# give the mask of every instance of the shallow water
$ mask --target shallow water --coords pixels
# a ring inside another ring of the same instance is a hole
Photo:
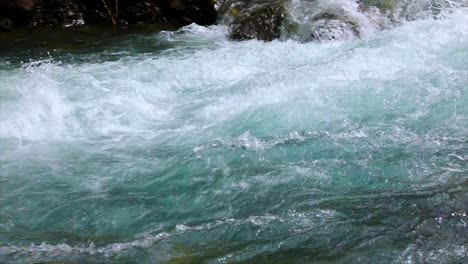
[[[257,41],[231,42],[226,37],[226,28],[222,26],[206,28],[193,25],[176,32],[114,34],[105,40],[84,38],[79,33],[68,49],[49,41],[45,49],[29,50],[19,44],[2,51],[0,67],[0,263],[27,263],[59,261],[69,263],[463,263],[468,261],[468,172],[468,10],[459,8],[442,19],[426,19],[409,22],[397,28],[374,33],[361,39],[341,42],[301,43],[290,41],[261,42]]]

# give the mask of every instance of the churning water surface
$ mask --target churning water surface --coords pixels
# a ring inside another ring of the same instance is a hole
[[[233,42],[228,40],[223,26],[205,28],[193,25],[178,31],[119,36],[110,41],[97,41],[92,47],[63,49],[29,60],[30,53],[5,53],[0,59],[0,263],[26,263],[60,261],[66,263],[447,263],[466,263],[468,259],[468,10],[459,7],[440,19],[417,20],[355,40],[306,44],[288,40],[266,43],[258,41]]]

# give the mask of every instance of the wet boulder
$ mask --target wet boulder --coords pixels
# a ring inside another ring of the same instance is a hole
[[[303,42],[318,42],[340,40],[350,40],[362,37],[378,28],[378,26],[370,15],[362,11],[358,2],[354,1],[318,1],[299,1],[291,2],[287,19],[284,24],[285,31],[282,37]]]
[[[83,15],[82,11],[80,7],[76,1],[70,0],[58,0],[54,1],[43,1],[37,5],[31,12],[28,24],[34,27],[64,27],[82,25],[84,24]]]
[[[317,42],[339,40],[350,40],[362,37],[374,31],[384,28],[387,22],[385,15],[381,15],[381,10],[393,8],[396,0],[369,0],[363,1],[341,0],[334,1],[316,0],[273,0],[267,1],[263,0],[218,0],[217,8],[221,16],[220,23],[230,25],[230,37],[235,40],[258,39],[256,40],[270,41],[276,39],[291,39],[302,42]]]
[[[230,37],[235,40],[257,39],[258,40],[269,41],[280,38],[285,39],[294,39],[302,42],[315,41],[344,40],[356,38],[361,36],[359,23],[352,15],[357,13],[358,4],[349,2],[345,6],[340,2],[336,2],[313,0],[292,1],[282,0],[273,1],[247,0],[219,0],[217,6],[218,10],[224,18],[223,23],[230,24]]]
[[[230,25],[230,38],[237,40],[241,40],[254,39],[266,41],[271,41],[280,37],[281,33],[281,29],[286,13],[286,6],[284,2],[272,2],[274,3],[258,4],[248,7],[230,9],[233,16],[233,20]]]
[[[346,40],[352,39],[360,37],[359,26],[357,23],[345,17],[340,17],[333,14],[328,13],[324,13],[318,15],[314,17],[311,28],[311,40],[316,41]]]

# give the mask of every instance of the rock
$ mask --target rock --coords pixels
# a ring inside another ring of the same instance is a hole
[[[160,23],[161,21],[160,17],[161,17],[160,9],[155,3],[151,2],[139,2],[124,8],[119,12],[119,17],[123,18],[130,23],[140,23],[144,22],[149,23]]]
[[[25,11],[30,11],[35,7],[36,3],[36,1],[34,0],[16,0],[16,6],[22,10]]]
[[[1,7],[10,11],[16,11],[16,12],[20,11],[25,12],[30,11],[34,8],[36,4],[36,0],[0,0],[0,7]]]
[[[0,32],[4,32],[11,31],[13,26],[13,22],[10,20],[6,18],[0,17]]]
[[[84,24],[83,14],[79,6],[76,1],[70,0],[57,0],[53,1],[43,1],[39,4],[32,10],[29,18],[28,25],[36,27],[64,27],[75,26]]]
[[[389,11],[396,9],[399,3],[399,1],[397,0],[360,0],[360,5],[365,9],[373,6],[378,8],[382,11],[384,12]]]
[[[309,0],[272,0],[268,1],[260,0],[218,0],[216,7],[220,14],[222,23],[230,25],[230,37],[235,40],[255,39],[269,41],[279,38],[284,39],[290,39],[302,42],[316,41],[352,40],[363,36],[368,33],[381,28],[385,24],[385,20],[380,21],[374,20],[381,10],[388,10],[395,6],[398,0],[329,1]]]
[[[254,39],[266,41],[271,41],[280,37],[281,33],[281,28],[286,12],[286,8],[283,2],[273,2],[275,3],[260,4],[262,5],[257,4],[251,7],[239,9],[237,8],[231,10],[233,17],[233,21],[230,25],[230,38],[237,40],[241,40]]]
[[[0,0],[0,17],[4,17],[16,25],[25,25],[28,18],[29,12],[34,8],[36,4],[36,0]]]
[[[215,1],[211,0],[170,0],[168,1],[158,1],[162,16],[168,23],[173,24],[177,24],[180,26],[184,26],[193,23],[204,26],[211,25],[215,23],[217,19],[217,13],[215,9]]]
[[[288,9],[289,11],[286,21],[283,23],[285,28],[283,32],[282,38],[293,39],[302,42],[308,42],[312,41],[316,42],[340,40],[343,41],[352,40],[363,36],[374,29],[374,22],[371,17],[361,11],[358,3],[354,1],[344,2],[346,1],[299,1],[292,2]]]
[[[168,0],[164,1],[158,0],[51,0],[0,0],[0,16],[12,20],[14,24],[21,26],[38,27],[65,27],[85,24],[110,24],[116,22],[121,24],[134,23],[154,23],[166,27],[174,29],[193,23],[201,25],[210,25],[215,23],[217,19],[217,13],[214,7],[216,1],[212,0]]]
[[[185,0],[185,7],[184,14],[194,22],[198,24],[203,26],[210,25],[216,23],[217,17],[217,13],[214,7],[216,1],[210,0]]]
[[[200,25],[211,25],[215,23],[217,19],[217,13],[215,9],[213,0],[168,0],[164,1],[158,0],[137,0],[133,1],[127,0],[120,0],[118,13],[116,17],[120,20],[126,21],[130,24],[139,23],[153,23],[172,28],[178,28],[192,23],[196,23]],[[92,24],[101,23],[111,23],[107,10],[102,6],[102,1],[90,0],[83,0],[85,4],[84,20],[88,23]],[[105,0],[112,13],[115,13],[115,0]]]
[[[323,13],[314,17],[312,27],[311,40],[316,41],[344,40],[358,38],[360,35],[357,24],[351,20],[328,13]]]

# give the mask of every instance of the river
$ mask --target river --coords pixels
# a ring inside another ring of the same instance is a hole
[[[0,55],[0,263],[62,262],[68,263],[463,263],[468,261],[468,9],[456,8],[440,19],[426,18],[404,22],[400,26],[370,33],[360,39],[304,43],[290,38],[269,42],[228,40],[226,26],[188,26],[176,32],[145,30],[128,33],[114,32],[99,38],[92,34],[96,29],[71,29],[56,35],[43,33],[24,33],[25,38],[15,37],[16,41],[0,39],[7,47]]]

